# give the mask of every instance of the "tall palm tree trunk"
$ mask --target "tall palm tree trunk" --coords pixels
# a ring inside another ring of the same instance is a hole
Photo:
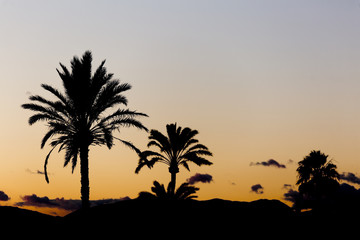
[[[169,171],[171,175],[171,180],[169,185],[170,189],[169,188],[171,196],[174,196],[175,192],[176,182],[176,175],[179,171],[179,169],[177,165],[173,165],[169,167]]]
[[[82,146],[80,149],[80,163],[81,183],[81,193],[82,207],[83,209],[87,209],[90,207],[89,198],[89,168],[88,153],[89,151],[88,146]]]
[[[175,193],[176,181],[176,172],[172,172],[171,175],[170,190],[171,192],[170,193],[172,197]]]

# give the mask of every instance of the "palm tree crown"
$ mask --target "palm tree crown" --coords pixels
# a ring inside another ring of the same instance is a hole
[[[320,198],[328,195],[334,192],[339,185],[338,181],[340,176],[336,169],[336,165],[326,159],[329,157],[323,153],[319,151],[313,151],[301,161],[299,163],[299,167],[297,168],[298,176],[298,180],[296,184],[299,185],[299,192],[315,198]]]
[[[64,93],[51,86],[43,83],[41,87],[56,97],[56,101],[48,100],[38,95],[30,96],[32,103],[24,104],[21,107],[37,112],[29,118],[29,124],[31,125],[39,121],[46,121],[48,129],[41,142],[41,148],[43,148],[48,140],[51,139],[50,145],[52,148],[46,157],[44,167],[46,181],[49,182],[47,174],[47,165],[50,154],[59,145],[59,152],[65,149],[65,155],[64,168],[71,161],[72,167],[73,172],[78,162],[78,156],[80,156],[82,192],[82,198],[87,198],[87,206],[89,196],[83,196],[88,194],[88,172],[88,151],[90,145],[105,145],[110,149],[114,144],[114,139],[118,139],[123,143],[135,150],[139,152],[136,147],[129,142],[117,138],[113,136],[113,132],[121,127],[134,127],[148,131],[135,117],[148,115],[127,109],[114,108],[118,105],[127,105],[127,99],[122,93],[130,89],[130,85],[126,83],[120,83],[119,80],[113,79],[113,73],[108,73],[104,66],[105,60],[100,64],[92,76],[92,55],[90,51],[86,51],[83,55],[81,59],[74,57],[71,62],[71,73],[65,66],[60,63],[62,72],[56,69],[63,83]],[[112,109],[114,111],[109,114]]]
[[[204,165],[209,165],[213,164],[202,156],[212,156],[212,154],[205,145],[200,144],[198,140],[194,138],[198,133],[198,130],[193,130],[187,127],[183,129],[175,124],[166,124],[167,136],[156,130],[151,130],[150,133],[148,147],[154,146],[158,148],[160,152],[156,152],[149,150],[144,151],[140,154],[140,158],[138,166],[135,171],[138,174],[142,167],[146,165],[150,168],[156,163],[159,162],[163,163],[169,166],[169,171],[171,174],[171,192],[174,193],[176,180],[176,175],[179,171],[180,164],[190,171],[188,163],[192,162],[199,166]]]

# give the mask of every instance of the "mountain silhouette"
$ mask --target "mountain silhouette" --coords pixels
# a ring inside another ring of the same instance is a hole
[[[133,199],[110,204],[106,204],[91,208],[89,211],[79,210],[71,213],[64,217],[68,221],[77,221],[78,219],[85,218],[89,221],[95,223],[100,219],[115,217],[119,215],[128,220],[133,218],[137,219],[140,215],[143,220],[149,218],[149,220],[164,218],[171,218],[172,214],[179,218],[195,215],[200,215],[203,217],[225,217],[229,218],[241,215],[244,217],[272,217],[273,215],[287,217],[294,215],[294,214],[290,207],[278,200],[271,200],[263,199],[250,202],[228,201],[230,200],[215,199],[203,201],[193,200],[174,201],[170,200],[143,200]]]
[[[177,200],[142,200],[134,199],[111,204],[102,205],[89,209],[89,211],[79,210],[72,213],[64,217],[67,226],[73,226],[80,222],[86,226],[84,231],[90,229],[96,232],[96,229],[104,229],[107,233],[116,231],[121,229],[121,232],[134,233],[141,235],[145,233],[153,233],[161,228],[166,232],[166,229],[176,232],[176,236],[187,237],[188,231],[194,231],[189,235],[209,235],[213,231],[225,231],[230,234],[236,231],[250,232],[255,231],[258,226],[266,226],[269,221],[275,223],[274,219],[286,220],[294,217],[294,213],[290,207],[278,200],[259,200],[251,202],[243,202],[214,199],[205,201],[191,200],[175,201]],[[190,228],[186,231],[180,228]]]
[[[29,210],[13,207],[0,207],[0,222],[3,233],[13,233],[19,229],[26,230],[18,233],[28,236],[29,232],[44,233],[53,233],[48,236],[67,237],[70,233],[73,238],[79,237],[98,236],[104,238],[118,236],[132,236],[138,238],[156,236],[160,238],[170,237],[182,237],[192,239],[198,237],[209,237],[219,233],[225,239],[235,236],[256,236],[255,239],[262,237],[294,236],[299,237],[314,236],[323,237],[341,233],[351,233],[351,226],[357,223],[356,218],[357,214],[352,212],[350,207],[346,208],[350,211],[341,215],[335,214],[316,215],[312,212],[297,213],[281,201],[262,199],[250,202],[244,202],[215,199],[202,201],[194,200],[147,200],[131,199],[97,206],[86,210],[82,209],[73,212],[63,217],[56,217]]]
[[[16,207],[6,206],[0,206],[0,224],[2,233],[14,233],[14,231],[18,229],[27,230],[33,230],[40,226],[45,228],[49,230],[55,229],[61,222],[61,218],[59,217],[52,216],[34,211],[29,210]]]

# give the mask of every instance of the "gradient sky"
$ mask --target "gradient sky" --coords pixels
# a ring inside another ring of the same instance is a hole
[[[60,62],[68,66],[73,55],[81,56],[87,49],[93,52],[93,69],[105,58],[108,71],[114,73],[117,78],[134,86],[126,95],[129,100],[129,108],[147,113],[150,117],[142,121],[149,128],[165,132],[165,124],[173,122],[199,130],[198,139],[214,153],[212,167],[190,165],[191,173],[183,168],[178,175],[178,184],[196,173],[206,173],[213,176],[213,183],[198,183],[200,199],[220,198],[243,201],[265,198],[283,199],[284,184],[295,184],[297,162],[314,149],[326,152],[338,167],[339,172],[360,173],[360,22],[360,4],[359,0],[252,1],[194,0],[184,1],[69,1],[35,1],[1,0],[0,5],[0,137],[0,189],[12,199],[0,205],[11,205],[22,200],[22,196],[35,194],[41,197],[73,199],[80,199],[80,176],[78,167],[73,175],[70,168],[63,168],[63,154],[52,154],[48,167],[50,184],[46,183],[43,175],[35,174],[37,170],[41,170],[49,147],[41,150],[39,145],[47,126],[41,123],[30,127],[27,122],[31,112],[21,109],[20,105],[27,102],[30,95],[35,94],[50,97],[39,85],[43,82],[61,88],[61,81],[56,72]],[[104,147],[90,148],[90,199],[134,197],[141,191],[150,190],[153,179],[168,184],[170,176],[165,165],[158,165],[151,170],[144,168],[137,176],[134,172],[137,165],[137,155],[118,143],[111,151]],[[147,134],[134,129],[125,129],[117,136],[131,141],[142,149],[146,148]],[[285,164],[286,168],[267,167],[250,163],[264,162],[270,159]],[[251,185],[262,184],[263,194],[251,193]]]

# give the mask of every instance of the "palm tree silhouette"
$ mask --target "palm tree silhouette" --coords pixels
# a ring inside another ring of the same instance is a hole
[[[193,186],[186,182],[180,185],[180,186],[173,195],[171,192],[170,182],[168,185],[167,192],[165,189],[164,184],[160,184],[159,182],[155,181],[153,182],[154,186],[150,188],[153,193],[147,192],[141,192],[140,191],[138,199],[149,199],[170,200],[185,200],[197,198],[197,196],[192,194],[194,194],[200,189],[194,186]]]
[[[199,141],[194,138],[198,133],[198,130],[193,130],[187,127],[183,129],[175,124],[166,124],[167,136],[156,130],[151,130],[149,140],[148,147],[154,146],[160,149],[160,153],[148,150],[141,153],[138,165],[135,171],[138,174],[141,169],[145,165],[151,168],[155,163],[160,162],[169,166],[169,171],[171,175],[171,180],[169,186],[169,191],[173,196],[176,184],[176,175],[179,171],[179,166],[182,165],[189,171],[190,171],[188,164],[189,162],[193,162],[199,166],[204,165],[210,165],[213,163],[201,156],[213,156],[206,146],[198,143]]]
[[[42,149],[47,141],[52,138],[50,145],[52,148],[46,157],[44,166],[45,178],[48,183],[47,166],[48,160],[52,151],[59,145],[59,152],[65,149],[65,155],[64,168],[71,160],[73,173],[78,161],[78,156],[80,157],[81,189],[82,208],[89,208],[89,181],[88,158],[89,146],[100,145],[105,145],[110,149],[114,144],[114,139],[118,140],[139,153],[141,152],[131,143],[113,136],[113,132],[121,127],[135,127],[142,130],[148,130],[135,118],[141,116],[147,116],[146,114],[119,108],[110,114],[108,112],[115,107],[122,104],[126,106],[128,101],[122,93],[132,88],[128,83],[120,83],[119,80],[113,79],[113,73],[108,73],[104,66],[105,60],[102,62],[93,75],[91,71],[92,63],[92,55],[90,51],[86,51],[80,60],[76,55],[71,62],[71,73],[65,66],[60,63],[62,72],[56,69],[62,81],[65,92],[64,94],[52,86],[45,84],[41,84],[42,88],[51,93],[58,99],[55,101],[48,100],[38,95],[28,97],[34,103],[23,104],[21,107],[37,112],[30,117],[28,122],[31,125],[39,121],[46,121],[48,126],[48,131],[43,138],[41,144]]]
[[[329,157],[323,153],[319,151],[313,151],[301,161],[299,163],[299,167],[297,168],[298,176],[298,180],[296,184],[299,185],[299,192],[307,198],[311,198],[316,201],[320,200],[322,198],[327,197],[334,193],[339,185],[339,179],[340,175],[336,170],[336,165],[326,159]]]

